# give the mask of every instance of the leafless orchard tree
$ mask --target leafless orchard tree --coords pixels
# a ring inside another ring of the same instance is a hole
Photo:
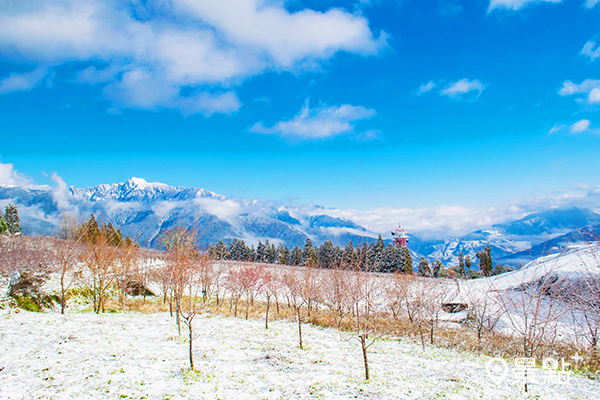
[[[231,268],[226,276],[225,281],[225,287],[229,292],[230,297],[230,301],[229,312],[231,312],[233,307],[233,313],[234,317],[237,317],[237,312],[239,300],[242,298],[243,290],[241,280],[241,276],[240,272],[238,268]]]
[[[415,279],[414,275],[394,272],[393,276],[384,289],[385,291],[385,297],[388,303],[388,307],[392,314],[393,320],[398,323],[402,315],[406,314],[408,318],[412,321],[414,314],[412,307],[412,304],[408,305],[408,298],[410,289],[412,284]]]
[[[379,314],[377,309],[380,300],[383,296],[384,289],[380,278],[375,274],[370,272],[358,259],[351,267],[347,286],[348,296],[348,309],[341,319],[342,324],[345,319],[349,319],[350,325],[353,327],[351,335],[346,337],[347,340],[354,340],[359,341],[363,358],[365,380],[370,380],[370,374],[368,358],[368,348],[373,345],[377,338],[382,336],[384,332],[376,330],[375,321]],[[344,332],[341,337],[345,337]]]
[[[551,344],[557,339],[559,322],[565,316],[567,309],[562,299],[557,295],[558,291],[556,285],[557,278],[550,269],[544,276],[533,282],[523,282],[516,287],[501,292],[498,298],[504,314],[503,320],[507,320],[514,336],[517,336],[522,343],[523,357],[532,358],[543,343]],[[524,370],[524,391],[528,392],[527,370]]]
[[[474,325],[477,335],[479,344],[481,345],[484,332],[491,332],[497,325],[505,311],[502,306],[498,306],[497,293],[489,283],[482,288],[472,286],[467,288],[466,299],[468,303],[468,312],[474,321]]]
[[[116,277],[114,269],[117,247],[111,243],[111,238],[108,237],[101,231],[92,237],[88,235],[84,236],[83,241],[85,245],[84,250],[84,256],[85,262],[92,276],[92,289],[94,312],[98,313],[105,312],[105,303],[108,290]]]
[[[266,305],[265,316],[265,328],[268,329],[269,318],[269,314],[271,303],[271,299],[275,299],[277,306],[277,311],[279,314],[279,308],[278,295],[280,291],[281,282],[279,278],[276,274],[269,270],[263,269],[261,272],[260,279],[259,292],[263,294],[267,301]]]
[[[289,271],[283,275],[283,283],[285,287],[289,305],[293,308],[297,319],[298,328],[299,348],[303,350],[302,323],[304,322],[304,318],[302,314],[302,307],[306,305],[305,286],[301,279],[295,271]]]
[[[585,250],[587,258],[580,257],[580,262],[583,268],[580,272],[572,275],[561,288],[561,292],[570,309],[571,319],[571,323],[577,340],[582,339],[590,348],[592,355],[600,346],[600,255],[598,252],[599,247],[594,245]],[[596,240],[598,244],[600,241]]]
[[[321,282],[322,288],[322,300],[329,310],[330,314],[332,315],[335,326],[340,326],[342,318],[348,310],[349,294],[348,286],[350,279],[352,273],[347,269],[346,265],[340,262],[329,270],[324,272]]]
[[[54,238],[52,244],[53,262],[60,275],[61,297],[61,314],[64,314],[66,309],[67,293],[74,281],[75,274],[71,274],[78,264],[83,255],[81,242],[83,238],[83,231],[79,229],[78,225],[75,219],[65,214],[61,224],[60,237]]]

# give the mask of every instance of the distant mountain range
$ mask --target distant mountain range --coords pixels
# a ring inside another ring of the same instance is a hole
[[[37,187],[31,188],[0,186],[0,206],[12,202],[18,206],[25,234],[51,234],[55,232],[64,212],[84,218],[93,213],[102,221],[111,221],[143,246],[157,247],[160,234],[173,226],[184,225],[190,227],[194,225],[201,234],[200,245],[207,246],[222,240],[226,242],[239,238],[252,243],[267,239],[274,243],[303,246],[308,236],[317,245],[329,239],[336,245],[345,246],[350,241],[356,244],[376,239],[378,234],[356,224],[351,220],[329,216],[326,208],[315,206],[290,206],[275,202],[231,198],[203,189],[171,186],[160,183],[149,183],[139,178],[132,178],[125,182],[84,188],[56,188]],[[529,215],[517,221],[494,225],[487,229],[476,231],[461,237],[439,240],[426,240],[410,235],[409,247],[414,257],[426,256],[431,259],[439,259],[448,265],[456,265],[459,252],[470,255],[476,265],[475,253],[489,244],[495,262],[514,265],[525,263],[544,254],[558,252],[569,245],[588,241],[595,235],[600,235],[600,215],[588,209],[569,208],[551,210]],[[391,240],[388,233],[383,239]]]

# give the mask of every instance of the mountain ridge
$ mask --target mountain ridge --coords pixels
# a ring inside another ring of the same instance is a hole
[[[62,192],[57,188],[0,186],[0,205],[13,201],[20,209],[26,234],[50,234],[58,225],[61,213],[66,212],[84,217],[94,213],[100,220],[113,222],[143,246],[158,247],[161,232],[178,225],[192,226],[196,224],[203,233],[199,245],[206,246],[222,240],[228,242],[237,238],[253,243],[265,239],[290,246],[302,246],[308,237],[317,245],[329,239],[336,245],[345,246],[350,240],[355,244],[374,240],[379,236],[349,219],[330,216],[324,207],[287,206],[277,202],[229,197],[201,188],[174,186],[133,177],[124,182],[98,185],[86,188],[70,187]],[[588,209],[571,208],[552,209],[537,213],[532,213],[518,220],[501,223],[457,237],[435,240],[424,240],[411,234],[409,246],[415,257],[424,256],[431,259],[439,259],[448,265],[457,265],[459,253],[469,254],[476,265],[475,253],[489,244],[495,261],[517,265],[528,261],[547,247],[557,252],[570,243],[580,241],[586,228],[600,226],[600,214]],[[384,237],[388,244],[392,237]]]

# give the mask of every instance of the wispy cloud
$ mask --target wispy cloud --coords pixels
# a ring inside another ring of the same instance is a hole
[[[581,84],[576,84],[569,80],[565,81],[560,89],[559,89],[558,93],[562,96],[581,95],[585,95],[583,98],[579,96],[578,100],[586,103],[590,105],[595,105],[600,103],[600,80],[586,79]]]
[[[481,81],[477,79],[471,80],[466,78],[455,82],[453,82],[448,85],[439,92],[441,96],[446,96],[454,100],[471,99],[479,97],[486,87]]]
[[[296,140],[311,140],[328,138],[340,135],[355,133],[355,123],[360,120],[372,118],[376,115],[375,110],[363,107],[346,104],[339,106],[328,106],[324,105],[316,108],[310,108],[308,100],[299,112],[293,119],[277,122],[271,127],[266,127],[260,122],[251,127],[248,131],[256,133],[277,135],[281,137]]]
[[[0,186],[14,186],[27,187],[33,184],[33,180],[30,178],[20,173],[14,168],[13,164],[0,162]]]
[[[430,81],[421,85],[415,92],[416,95],[419,96],[425,93],[427,93],[433,90],[438,85],[432,80],[430,80]]]
[[[600,0],[586,0],[585,5],[585,7],[590,8],[592,8],[596,6],[600,1]]]
[[[600,57],[600,46],[596,47],[597,45],[595,40],[591,40],[586,43],[582,49],[579,54],[588,57],[593,62],[596,58]]]
[[[526,6],[539,3],[561,3],[561,0],[491,0],[489,6],[488,10],[489,12],[496,9],[504,9],[511,10],[515,11],[523,8]],[[593,1],[598,1],[596,0],[588,0],[588,2]]]
[[[101,85],[103,96],[111,102],[110,109],[114,112],[126,108],[157,110],[166,108],[176,110],[186,115],[198,113],[206,115],[235,112],[241,104],[232,88],[250,77],[269,71],[289,71],[318,70],[324,62],[340,51],[365,56],[376,54],[388,44],[386,32],[373,33],[365,16],[335,8],[322,12],[306,9],[290,13],[281,1],[243,0],[221,0],[217,2],[186,0],[135,2],[123,5],[116,1],[86,0],[33,0],[26,2],[5,2],[0,10],[0,54],[13,61],[52,67],[73,62],[89,63],[75,75],[72,82]],[[36,74],[20,85],[15,86],[16,76],[4,84],[4,93],[14,90],[25,90],[40,83],[42,70],[36,70]]]
[[[553,134],[559,132],[567,132],[572,134],[591,133],[599,133],[600,131],[599,129],[595,129],[591,127],[591,121],[587,119],[582,119],[570,124],[558,124],[552,127],[548,133],[549,134]]]
[[[43,82],[48,76],[49,72],[47,68],[44,67],[40,67],[30,72],[24,73],[13,73],[0,81],[0,94],[6,94],[18,91],[27,91],[31,90]]]

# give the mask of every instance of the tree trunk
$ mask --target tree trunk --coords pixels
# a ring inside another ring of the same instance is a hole
[[[66,302],[66,292],[64,284],[64,277],[65,273],[63,269],[63,272],[61,276],[61,314],[65,314]]]
[[[250,302],[248,297],[246,297],[246,306],[245,315],[245,319],[248,320],[249,310]]]
[[[434,323],[432,320],[430,327],[430,343],[433,344],[434,344]]]
[[[300,314],[300,307],[297,307],[297,319],[298,323],[299,341],[299,348],[302,349],[303,349],[302,335],[302,326]]]
[[[270,302],[270,296],[267,296],[267,301],[265,317],[265,328],[268,329],[269,314]]]
[[[361,345],[362,349],[363,357],[365,372],[365,380],[370,380],[367,353],[366,339],[366,334],[362,334],[364,335],[360,335]]]
[[[425,349],[424,335],[423,332],[422,325],[423,324],[419,323],[419,329],[421,341],[423,350]]]
[[[192,321],[190,320],[187,325],[188,325],[189,333],[189,357],[190,367],[193,372],[194,370],[193,350],[193,336]]]

